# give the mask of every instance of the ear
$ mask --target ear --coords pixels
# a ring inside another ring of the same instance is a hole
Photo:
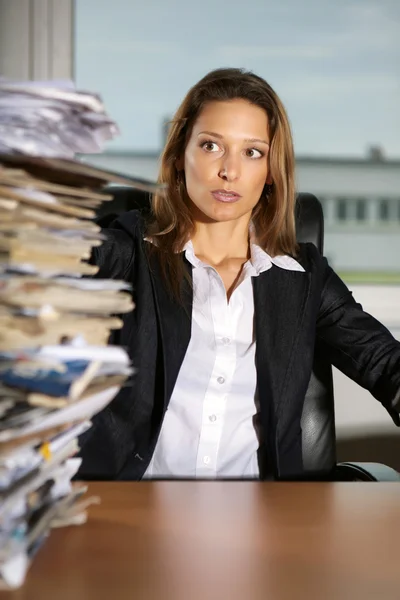
[[[268,185],[272,185],[273,183],[273,181],[271,173],[268,173],[266,181],[267,186]]]

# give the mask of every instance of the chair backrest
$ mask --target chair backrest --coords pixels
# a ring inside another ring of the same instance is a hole
[[[305,399],[301,423],[302,429],[303,464],[306,471],[312,476],[319,479],[330,475],[336,464],[336,441],[332,368],[331,364],[324,359],[324,355],[316,346],[314,356],[313,369]],[[297,196],[296,213],[296,234],[299,242],[312,242],[323,254],[324,232],[324,223],[322,207],[318,199],[313,194],[302,193]]]
[[[303,463],[305,469],[310,478],[327,478],[336,465],[336,445],[332,372],[332,367],[323,357],[323,353],[319,352],[317,347],[315,351],[313,369],[305,399],[301,423],[302,431]],[[301,193],[297,195],[296,210],[296,226],[297,238],[299,242],[312,242],[323,253],[324,229],[323,214],[321,204],[313,194]],[[114,195],[114,201],[105,202],[97,214],[103,221],[107,222],[107,214],[123,212],[127,210],[137,209],[148,213],[150,206],[149,194],[127,187],[114,186],[107,190]]]

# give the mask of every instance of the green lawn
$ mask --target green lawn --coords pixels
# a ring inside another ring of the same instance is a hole
[[[338,271],[339,276],[348,284],[366,284],[389,285],[400,285],[400,272],[385,272],[363,271],[359,272],[355,271]]]

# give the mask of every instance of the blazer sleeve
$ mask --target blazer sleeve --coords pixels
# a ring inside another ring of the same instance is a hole
[[[89,263],[98,266],[99,270],[95,276],[97,278],[126,280],[132,268],[135,255],[135,241],[139,227],[137,211],[130,211],[119,216],[113,215],[99,220],[98,224],[102,227],[101,231],[105,239],[101,245],[93,248]]]
[[[386,408],[396,425],[400,427],[400,344],[383,324],[362,309],[361,304],[357,303],[351,292],[340,278],[332,269],[325,258],[319,257],[319,271],[322,278],[321,284],[322,288],[316,331],[317,342],[330,362],[347,376],[366,389]]]
[[[112,480],[116,478],[133,445],[133,438],[129,419],[132,402],[130,387],[122,387],[116,397],[100,412],[91,419],[92,427],[79,437],[80,455],[82,463],[77,475],[77,479],[101,479]],[[95,277],[110,279],[121,279],[132,283],[132,269],[134,261],[137,236],[141,234],[140,221],[134,210],[119,216],[114,215],[98,221],[105,239],[102,245],[94,248],[89,263],[99,266],[99,270]]]

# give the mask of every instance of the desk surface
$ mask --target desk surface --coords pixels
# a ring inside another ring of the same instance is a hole
[[[395,483],[331,483],[181,482],[142,482],[138,483],[92,483],[89,491],[102,496],[101,506],[91,506],[87,525],[55,530],[35,558],[23,588],[13,593],[0,593],[0,599],[27,600],[133,600],[262,600],[320,599],[329,600],[398,600],[400,596],[400,485]]]

